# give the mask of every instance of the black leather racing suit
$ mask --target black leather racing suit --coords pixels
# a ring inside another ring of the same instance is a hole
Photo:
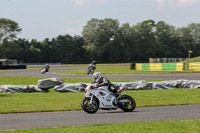
[[[113,94],[117,94],[117,90],[115,86],[106,78],[105,77],[101,77],[99,81],[97,83],[97,87],[106,86],[108,86],[108,89],[109,91],[115,93]]]

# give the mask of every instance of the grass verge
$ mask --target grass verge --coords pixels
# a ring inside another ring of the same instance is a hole
[[[35,112],[54,111],[75,110],[80,110],[81,108],[80,104],[83,98],[83,92],[73,93],[70,92],[66,93],[59,93],[52,90],[48,93],[20,93],[6,94],[0,93],[0,113],[6,113],[27,112]],[[199,96],[200,92],[200,89],[175,89],[173,90],[146,90],[128,91],[124,91],[123,94],[127,94],[131,96],[135,99],[137,106],[137,107],[152,106],[156,106],[177,105],[196,104],[200,104],[200,100]]]
[[[100,69],[102,68],[98,68],[94,71],[98,72],[97,71],[102,73],[103,74],[160,74],[175,73],[199,73],[199,71],[145,71],[131,70],[127,67],[123,67],[125,68],[106,68]],[[86,74],[86,69],[77,69],[79,70],[63,71],[57,72],[57,74],[79,74],[83,75]]]
[[[51,88],[49,93],[18,93],[8,94],[0,93],[0,113],[4,113],[25,112],[33,112],[52,111],[75,110],[81,109],[80,104],[83,97],[83,92],[77,93],[60,93],[56,92]],[[200,104],[200,100],[199,96],[200,92],[200,89],[174,89],[172,90],[146,90],[128,91],[124,91],[123,94],[127,94],[133,97],[136,101],[137,107],[152,106],[178,105],[195,104]],[[0,84],[24,85],[31,85],[31,84],[35,85],[39,79],[45,79],[40,77],[14,77],[0,76]],[[88,82],[92,82],[92,79],[74,79],[62,78],[67,83]],[[112,82],[121,82],[134,81],[130,79],[125,79],[121,80],[117,79],[113,79]]]
[[[8,84],[15,85],[37,85],[38,80],[45,79],[44,77],[26,77],[10,76],[0,76],[0,85],[4,85]],[[78,79],[64,78],[60,78],[66,83],[89,83],[93,82],[92,76],[91,79]],[[110,79],[111,82],[124,82],[135,81],[139,79]],[[161,80],[145,80],[148,81],[163,81]]]
[[[141,122],[127,122],[123,123],[105,124],[96,124],[92,125],[76,126],[72,126],[53,128],[45,128],[27,129],[14,130],[6,131],[0,131],[2,133],[134,133],[167,133],[171,132],[176,133],[196,133],[200,132],[200,120],[198,119],[196,120],[190,120],[170,121],[161,121]]]
[[[63,64],[61,65],[49,65],[51,69],[52,68],[86,68],[90,65],[88,64]],[[130,67],[130,63],[113,63],[115,64],[111,63],[113,64],[98,64],[95,66],[100,67]],[[44,67],[44,65],[27,65],[27,68],[30,69],[36,68],[37,69],[42,69],[40,68]]]
[[[0,76],[0,85],[4,85],[8,84],[15,85],[37,85],[38,81],[38,80],[45,79],[44,77],[26,77],[10,76]],[[72,83],[85,82],[87,83],[92,82],[92,79],[76,79],[66,78],[62,78],[62,81],[63,79],[65,83]]]

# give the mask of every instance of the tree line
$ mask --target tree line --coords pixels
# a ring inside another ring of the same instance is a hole
[[[118,20],[110,18],[98,19],[93,18],[87,22],[82,31],[82,36],[59,35],[56,37],[51,39],[45,38],[42,42],[35,39],[29,40],[16,37],[22,30],[18,24],[18,23],[12,20],[4,18],[0,18],[0,58],[17,59],[21,63],[58,63],[56,62],[65,63],[87,63],[93,60],[97,61],[97,63],[112,63],[135,62],[148,62],[148,58],[160,58],[169,57],[167,58],[175,57],[180,58],[178,57],[186,58],[188,55],[188,51],[193,51],[192,56],[199,56],[200,52],[200,23],[192,23],[185,27],[177,28],[162,21],[155,22],[154,20],[146,20],[131,26],[129,23],[120,24]]]

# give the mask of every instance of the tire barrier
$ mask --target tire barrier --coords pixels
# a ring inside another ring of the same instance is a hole
[[[5,93],[25,93],[38,92],[42,92],[42,89],[38,88],[38,86],[36,85],[0,85],[0,92]]]
[[[88,84],[89,83],[64,83],[63,80],[56,78],[47,78],[49,79],[40,80],[38,81],[38,85],[0,85],[0,92],[5,93],[22,93],[41,92],[48,92],[48,88],[49,89],[53,88],[56,92],[83,92]],[[167,89],[172,89],[181,88],[185,89],[200,88],[200,80],[190,80],[181,79],[177,80],[164,81],[156,82],[148,82],[143,80],[139,81],[123,82],[113,82],[114,85],[120,87],[124,87],[128,90],[145,90],[158,89],[162,90]]]

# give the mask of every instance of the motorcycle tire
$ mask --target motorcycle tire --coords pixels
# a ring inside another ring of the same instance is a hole
[[[128,100],[128,102],[126,103],[119,103],[119,108],[123,110],[125,112],[130,112],[134,110],[136,106],[136,104],[135,100],[131,97],[127,95],[122,95],[120,99],[120,100],[125,99],[123,100]]]
[[[42,70],[41,69],[41,74],[44,74],[46,72]]]
[[[97,100],[94,98],[93,99],[92,103],[90,106],[89,103],[91,98],[90,97],[86,97],[82,100],[81,105],[82,109],[86,112],[92,114],[97,112],[99,108],[99,104]]]

